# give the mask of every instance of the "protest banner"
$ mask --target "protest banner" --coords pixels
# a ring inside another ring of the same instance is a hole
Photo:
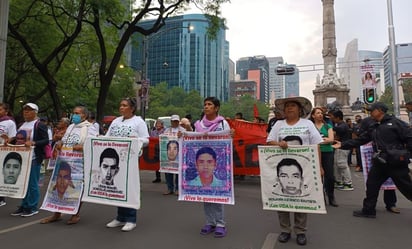
[[[233,148],[232,154],[233,160],[233,167],[234,175],[260,175],[257,145],[266,144],[266,134],[267,124],[261,124],[238,120],[227,120],[229,124],[235,131],[232,144]],[[139,160],[140,169],[145,170],[159,170],[160,163],[159,162],[159,138],[150,137],[149,140],[149,145],[143,149],[143,154]]]
[[[366,184],[368,176],[369,171],[372,166],[372,157],[374,152],[373,151],[372,143],[369,143],[362,146],[360,146],[361,157],[363,172],[364,179],[365,185],[365,190],[366,188]],[[381,186],[381,190],[392,190],[396,189],[396,187],[391,178],[388,178]]]
[[[47,210],[53,212],[57,212],[69,214],[76,214],[78,211],[83,190],[84,183],[83,180],[84,176],[83,163],[83,153],[78,151],[73,151],[71,147],[62,147],[55,161],[55,165],[52,176],[47,189],[45,197],[42,204],[41,209]]]
[[[178,172],[179,158],[178,154],[179,150],[179,145],[177,136],[173,135],[161,135],[159,136],[160,162],[160,168],[159,170],[160,172],[177,174]]]
[[[2,174],[0,174],[0,196],[2,196],[21,199],[25,197],[27,191],[29,178],[30,174],[31,162],[33,150],[29,147],[19,145],[17,146],[0,146],[0,161],[2,164]]]
[[[57,148],[55,143],[52,149],[52,156],[49,160],[48,158],[47,165],[47,170],[54,170],[56,163],[57,157],[59,153],[59,150],[58,152]]]
[[[227,204],[234,204],[233,175],[232,142],[229,131],[224,131],[220,132],[214,132],[214,135],[204,135],[204,133],[198,133],[194,132],[184,136],[180,139],[181,145],[180,157],[179,180],[179,200],[183,201],[204,202]]]
[[[277,146],[258,146],[259,160],[261,176],[261,185],[263,209],[271,210],[306,213],[316,213],[325,214],[326,212],[323,189],[320,171],[319,153],[317,145],[305,145],[301,146],[297,145],[283,149]]]
[[[138,209],[140,208],[140,181],[138,160],[140,151],[142,147],[142,142],[136,138],[100,137],[88,137],[85,142],[84,146],[85,186],[82,201],[108,205]]]

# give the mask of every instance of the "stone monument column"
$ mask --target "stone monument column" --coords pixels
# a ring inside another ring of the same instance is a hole
[[[336,71],[336,62],[337,54],[336,41],[335,28],[334,5],[334,0],[322,0],[323,6],[323,44],[322,55],[324,62],[324,73],[323,77],[317,76],[315,90],[313,90],[314,98],[314,106],[325,106],[329,109],[340,109],[345,113],[350,112],[349,103],[349,90],[343,78],[339,78]]]
[[[327,71],[333,67],[333,73],[336,73],[336,60],[337,56],[336,39],[335,28],[334,5],[334,0],[322,0],[323,4],[323,47],[322,54],[324,62],[324,76],[331,72]]]

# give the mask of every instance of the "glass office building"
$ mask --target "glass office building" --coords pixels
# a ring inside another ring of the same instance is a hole
[[[209,22],[205,15],[201,14],[191,14],[179,16],[171,17],[166,20],[166,24],[157,32],[144,37],[140,34],[133,36],[131,44],[132,50],[129,64],[136,70],[141,71],[146,68],[146,73],[151,85],[155,85],[166,81],[168,88],[177,87],[181,87],[187,92],[194,90],[198,91],[202,97],[214,96],[225,102],[228,99],[229,75],[228,62],[229,64],[229,44],[226,40],[224,27],[220,29],[217,34],[216,39],[209,39],[207,32]],[[146,29],[151,27],[154,21],[150,20],[139,23],[138,25]],[[143,48],[147,47],[146,51],[147,63],[145,68]],[[146,46],[144,46],[144,41],[146,41]]]
[[[412,43],[407,43],[403,44],[396,44],[397,60],[398,78],[401,73],[408,73],[412,72]],[[383,53],[384,75],[385,82],[385,86],[393,86],[392,79],[392,73],[391,68],[392,70],[391,55],[391,51],[390,46],[386,47]]]
[[[257,83],[256,98],[262,102],[269,103],[270,98],[269,85],[269,63],[266,57],[262,55],[257,56],[249,57],[243,57],[236,61],[236,74],[240,76],[240,80],[253,80]]]

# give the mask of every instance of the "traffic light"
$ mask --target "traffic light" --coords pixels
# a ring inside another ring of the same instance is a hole
[[[368,89],[364,89],[364,100],[366,104],[371,104],[375,102],[376,100],[376,89],[374,88],[370,88]]]
[[[275,73],[278,75],[291,75],[295,73],[295,67],[287,64],[283,64],[278,66],[277,66],[275,70]]]

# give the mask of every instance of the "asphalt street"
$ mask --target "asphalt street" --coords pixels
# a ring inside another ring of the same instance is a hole
[[[263,211],[260,190],[260,179],[256,176],[248,176],[243,180],[235,179],[235,205],[228,205],[225,210],[228,233],[226,237],[218,239],[210,235],[204,236],[199,234],[200,229],[204,224],[203,207],[201,203],[178,201],[176,196],[162,196],[167,187],[164,182],[155,184],[151,182],[155,176],[153,171],[141,171],[142,207],[138,212],[137,228],[130,232],[121,232],[120,228],[106,228],[105,224],[116,216],[116,207],[84,203],[81,212],[81,221],[75,225],[65,225],[69,215],[64,215],[61,221],[49,224],[39,224],[40,219],[51,214],[41,209],[40,214],[27,218],[9,216],[19,204],[19,200],[7,198],[7,205],[0,208],[0,242],[1,248],[13,249],[32,248],[56,248],[60,249],[85,248],[97,248],[101,249],[128,248],[156,249],[165,248],[194,249],[262,249],[285,248],[303,248],[296,244],[294,235],[288,243],[282,244],[276,241],[279,231],[277,213],[272,211]],[[335,208],[327,206],[328,214],[324,215],[309,214],[307,235],[308,239],[307,249],[331,248],[338,249],[373,249],[406,248],[410,246],[410,238],[412,230],[412,204],[397,191],[398,206],[401,210],[401,214],[392,214],[385,210],[381,195],[378,203],[376,219],[358,218],[352,216],[352,211],[359,208],[364,196],[364,187],[361,173],[353,172],[355,191],[335,191],[339,207]]]

